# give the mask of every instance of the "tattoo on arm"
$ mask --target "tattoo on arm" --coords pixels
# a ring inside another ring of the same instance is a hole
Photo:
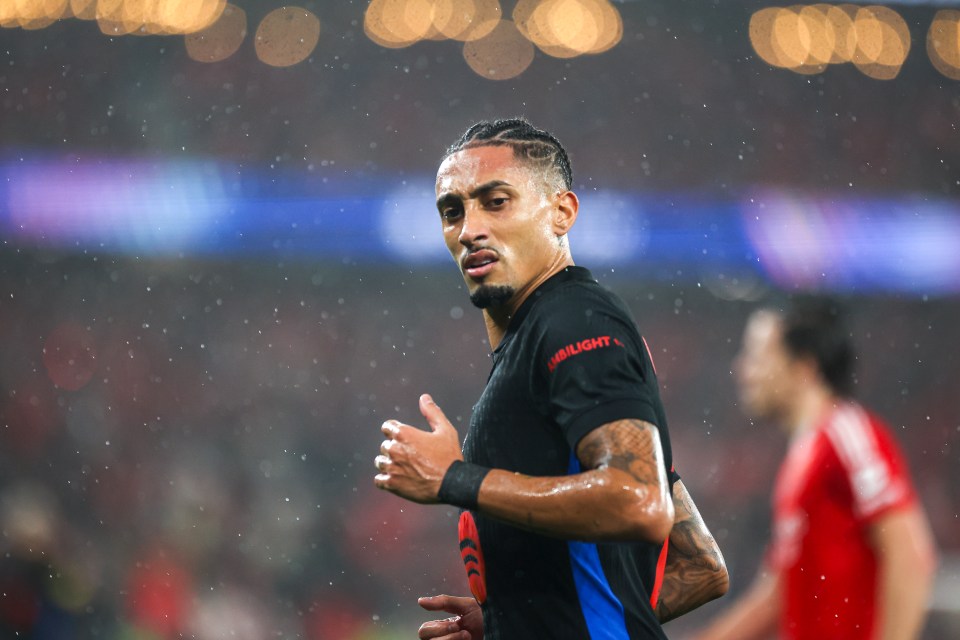
[[[647,422],[634,419],[627,419],[609,423],[587,434],[578,446],[577,451],[578,457],[585,468],[595,469],[606,466],[624,471],[634,478],[638,483],[645,485],[653,485],[657,483],[660,471],[658,465],[662,465],[662,458],[655,450],[658,439],[657,427]]]
[[[714,539],[705,525],[695,505],[680,481],[674,484],[675,522],[670,535],[666,569],[656,610],[660,622],[671,620],[697,607],[724,594],[727,590],[728,576],[722,555]]]
[[[672,499],[675,513],[673,527],[670,533],[666,567],[656,610],[659,620],[664,623],[726,593],[728,576],[721,553],[682,482],[674,483]],[[597,469],[605,467],[614,468],[627,473],[640,485],[652,490],[669,491],[663,459],[659,446],[659,433],[655,425],[639,420],[621,420],[604,425],[583,438],[576,452],[584,468]]]

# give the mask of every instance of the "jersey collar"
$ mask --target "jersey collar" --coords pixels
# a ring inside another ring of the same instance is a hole
[[[551,291],[565,284],[572,282],[596,282],[589,269],[578,266],[568,266],[550,277],[528,296],[511,319],[503,338],[494,353],[494,355],[499,352],[518,329],[530,311],[540,298]]]

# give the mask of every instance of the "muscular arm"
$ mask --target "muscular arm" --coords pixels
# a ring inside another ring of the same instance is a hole
[[[935,551],[926,517],[919,506],[884,514],[870,525],[870,537],[877,553],[879,574],[877,600],[877,638],[883,640],[908,639],[920,637],[935,568]]]
[[[729,578],[722,554],[713,537],[703,521],[692,499],[681,481],[677,481],[673,488],[673,500],[675,511],[674,525],[670,533],[666,567],[656,611],[660,622],[667,622],[725,594],[729,585]]]
[[[580,540],[643,540],[661,543],[668,535],[674,519],[674,507],[670,496],[658,430],[654,425],[640,420],[620,420],[603,425],[587,434],[577,446],[577,454],[584,472],[570,476],[552,477],[533,477],[495,469],[488,474],[480,489],[478,505],[483,512],[515,525],[545,535]]]
[[[533,477],[498,469],[490,470],[481,484],[477,502],[483,512],[527,530],[554,537],[583,540],[641,540],[662,543],[669,534],[674,518],[674,507],[669,492],[663,453],[657,427],[644,421],[627,419],[604,424],[582,437],[576,452],[584,472],[568,476]],[[415,502],[436,504],[443,477],[453,461],[462,459],[457,432],[428,394],[420,397],[420,408],[430,427],[428,432],[389,419],[380,428],[386,436],[375,462],[378,472],[374,479],[376,486]]]

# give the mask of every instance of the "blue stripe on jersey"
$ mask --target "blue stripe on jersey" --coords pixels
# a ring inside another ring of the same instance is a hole
[[[568,546],[573,576],[582,611],[591,640],[629,640],[623,606],[614,593],[602,569],[596,544],[583,542],[569,541]],[[572,451],[568,472],[572,474],[581,472],[581,466]]]

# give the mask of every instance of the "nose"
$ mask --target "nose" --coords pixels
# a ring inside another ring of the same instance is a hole
[[[465,207],[459,237],[459,242],[466,247],[471,247],[476,245],[487,239],[489,234],[486,217],[481,209],[470,202]]]

